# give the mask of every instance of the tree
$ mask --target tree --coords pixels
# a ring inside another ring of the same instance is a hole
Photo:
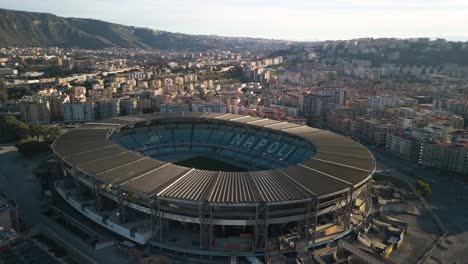
[[[8,100],[8,95],[7,88],[5,84],[3,79],[0,79],[0,101],[4,101]]]
[[[40,141],[41,139],[45,141],[51,142],[53,141],[60,136],[62,132],[62,128],[58,126],[51,127],[46,125],[40,125],[34,124],[29,127],[30,129],[30,136],[34,138],[35,140]]]
[[[48,126],[43,125],[39,125],[35,124],[30,126],[30,134],[33,138],[35,137],[38,142],[41,138],[41,137],[45,138],[47,135],[49,130]]]
[[[1,133],[3,137],[4,138],[8,140],[18,140],[26,138],[30,136],[29,126],[24,123],[25,122],[18,121],[15,117],[11,116],[8,116],[4,118],[3,125],[1,129]]]
[[[30,130],[28,125],[23,122],[20,121],[19,120],[15,129],[16,133],[15,132],[17,141],[18,140],[28,138],[30,135]]]
[[[8,89],[8,96],[10,100],[19,99],[26,95],[30,95],[32,94],[31,89],[29,86],[21,85],[19,86],[12,87]]]
[[[425,197],[431,193],[431,189],[428,183],[427,183],[420,179],[418,179],[415,184],[416,190],[418,192],[423,196]]]
[[[35,139],[28,138],[30,139],[24,139],[17,141],[15,145],[20,153],[26,156],[33,156],[36,154],[48,152],[50,150],[50,146],[47,142],[34,140]]]
[[[62,127],[58,126],[53,126],[55,127],[49,127],[47,133],[44,138],[46,141],[50,141],[51,142],[58,138],[62,133]]]

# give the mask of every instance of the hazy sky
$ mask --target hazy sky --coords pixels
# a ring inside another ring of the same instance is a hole
[[[0,0],[0,7],[18,10],[48,12],[61,16],[72,17],[94,18],[127,25],[140,26],[176,32],[195,34],[214,34],[228,36],[238,36],[301,40],[347,39],[361,37],[441,37],[458,40],[468,40],[468,0],[173,0],[169,1],[161,0],[16,0],[12,1]]]

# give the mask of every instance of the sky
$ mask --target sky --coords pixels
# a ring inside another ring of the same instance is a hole
[[[393,37],[404,38],[417,37],[446,38],[452,40],[468,41],[468,0],[169,0],[14,0],[0,0],[0,8],[28,11],[47,12],[66,17],[92,18],[127,25],[192,34],[209,34],[227,36],[255,37],[307,41],[323,40],[350,39],[364,37]]]

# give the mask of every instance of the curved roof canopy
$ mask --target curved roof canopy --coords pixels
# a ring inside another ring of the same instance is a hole
[[[312,198],[323,199],[358,187],[369,180],[375,169],[375,159],[366,148],[349,138],[327,131],[275,120],[229,114],[201,113],[156,113],[143,115],[117,117],[95,123],[89,123],[79,128],[69,131],[57,139],[53,145],[54,153],[61,159],[78,170],[102,182],[146,198],[158,198],[200,203],[205,201],[216,204],[252,204],[263,202],[273,204],[278,203],[291,203]],[[239,172],[229,172],[207,171],[179,166],[151,158],[125,148],[110,140],[110,135],[117,129],[128,126],[139,125],[149,125],[156,120],[166,118],[178,119],[191,118],[222,121],[228,124],[259,127],[276,132],[285,133],[305,139],[315,146],[316,152],[314,156],[300,164],[272,170]]]

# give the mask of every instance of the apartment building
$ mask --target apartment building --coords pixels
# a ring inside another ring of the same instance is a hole
[[[441,143],[429,142],[427,143],[422,143],[421,145],[419,159],[419,164],[426,166],[432,167],[464,174],[467,175],[468,173],[468,144],[459,144]]]
[[[50,124],[51,118],[50,105],[48,101],[42,101],[35,101],[37,102],[26,101],[20,102],[19,106],[21,119],[26,123],[31,124]]]
[[[95,120],[94,109],[94,104],[90,102],[75,102],[73,103],[67,103],[63,104],[64,120],[65,123],[78,123],[94,121]]]
[[[420,144],[415,139],[405,135],[401,134],[397,134],[389,133],[386,139],[386,149],[391,152],[398,156],[408,160],[414,161],[418,161],[419,156]]]

